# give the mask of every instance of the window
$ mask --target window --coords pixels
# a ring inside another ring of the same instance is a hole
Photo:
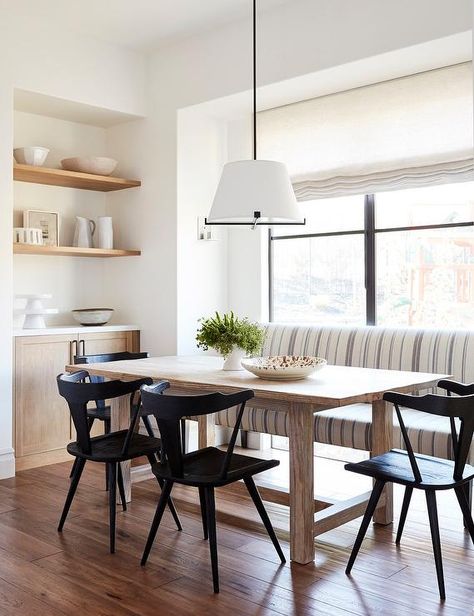
[[[270,234],[270,320],[289,322],[360,324],[364,323],[397,326],[472,327],[474,300],[474,181],[454,184],[308,202],[301,204],[308,222],[303,232],[297,235],[283,227]]]

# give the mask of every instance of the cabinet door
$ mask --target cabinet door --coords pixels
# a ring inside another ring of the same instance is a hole
[[[70,415],[67,405],[57,391],[56,375],[64,371],[66,364],[71,363],[71,347],[73,335],[55,335],[53,336],[29,336],[16,338],[15,361],[15,445],[17,457],[50,451],[64,448],[71,439]]]
[[[110,353],[126,351],[139,351],[139,332],[131,331],[127,331],[92,333],[87,333],[80,331],[78,335],[78,351],[81,355],[83,353],[87,355],[105,353]]]

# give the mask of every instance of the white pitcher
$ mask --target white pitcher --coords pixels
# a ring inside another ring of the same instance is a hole
[[[113,249],[113,226],[112,217],[104,216],[98,217],[96,243],[98,248],[107,249]]]
[[[87,218],[76,216],[76,221],[73,244],[74,247],[91,248],[93,244],[92,243],[92,237],[95,231],[96,225],[94,221]]]

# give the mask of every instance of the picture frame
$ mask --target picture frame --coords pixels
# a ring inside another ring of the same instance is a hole
[[[52,212],[37,210],[25,210],[23,213],[23,221],[24,227],[38,228],[42,230],[43,240],[43,245],[48,246],[59,246],[59,214],[56,212]]]

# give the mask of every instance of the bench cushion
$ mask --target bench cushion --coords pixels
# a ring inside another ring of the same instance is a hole
[[[315,442],[369,451],[371,447],[371,406],[367,404],[357,404],[319,412],[315,414],[314,425],[314,438]],[[449,419],[409,409],[402,409],[402,415],[413,447],[415,452],[449,459],[453,458]],[[256,432],[288,437],[288,416],[286,412],[267,409],[246,408],[244,412],[241,429]],[[236,418],[236,408],[217,413],[216,424],[228,427],[234,427]],[[395,412],[394,413],[394,447],[405,449]]]

